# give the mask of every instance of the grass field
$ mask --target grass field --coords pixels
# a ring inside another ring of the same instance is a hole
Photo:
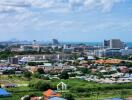
[[[60,82],[62,81],[68,85],[68,89],[69,93],[73,95],[75,98],[75,100],[94,100],[106,98],[121,97],[125,98],[131,96],[132,96],[132,83],[118,84],[101,84],[93,82],[89,82],[82,80],[77,79],[61,80],[57,80],[53,79],[55,80],[42,80],[48,82],[55,86]],[[19,87],[6,89],[13,94],[12,97],[4,98],[0,98],[0,100],[20,100],[21,97],[25,95],[32,94],[34,94],[38,96],[42,96],[43,91],[36,90],[28,87],[29,86],[23,86]],[[32,78],[30,81],[21,77],[22,78],[15,76],[10,77],[6,76],[2,76],[0,77],[4,79],[2,80],[9,80],[11,82],[18,84],[29,84],[29,82],[34,82],[39,80],[41,79]]]

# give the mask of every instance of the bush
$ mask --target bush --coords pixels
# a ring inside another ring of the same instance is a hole
[[[69,79],[69,76],[67,72],[62,72],[59,77],[61,79]]]
[[[61,79],[56,78],[52,78],[51,81],[52,82],[56,82],[60,80]]]
[[[72,73],[68,76],[72,77],[76,77],[76,74],[74,73]]]
[[[50,83],[48,83],[43,81],[39,81],[35,83],[31,82],[29,83],[29,87],[31,87],[41,91],[45,91],[51,88]]]
[[[33,76],[36,78],[41,78],[41,74],[37,72],[35,72]]]
[[[30,96],[28,96],[23,99],[24,100],[30,100]]]
[[[87,68],[79,68],[80,71],[84,74],[90,74],[92,72]]]
[[[65,94],[64,97],[66,100],[75,100],[72,94]]]
[[[71,88],[71,91],[81,93],[86,92],[86,88],[79,86],[80,87],[75,87]]]
[[[41,79],[48,80],[50,79],[48,78],[50,77],[46,76],[41,75]]]
[[[15,70],[7,70],[3,71],[3,74],[7,74],[7,75],[11,74],[15,74]]]
[[[28,71],[24,71],[23,75],[25,76],[23,77],[30,78],[31,78],[32,74],[32,73]]]
[[[31,66],[43,65],[43,62],[28,62],[28,65]]]
[[[43,68],[38,68],[37,71],[38,73],[43,74],[44,74],[44,72]]]

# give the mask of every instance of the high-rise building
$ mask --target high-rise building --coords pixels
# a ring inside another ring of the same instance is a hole
[[[112,49],[120,49],[124,48],[125,45],[124,44],[120,39],[113,39],[109,40],[104,40],[104,44],[103,42],[104,46],[104,47]]]
[[[10,57],[8,60],[10,64],[18,64],[18,58],[16,57]]]
[[[57,39],[53,39],[52,42],[53,45],[59,45],[60,44],[58,40]]]
[[[103,46],[105,47],[109,47],[110,45],[110,40],[104,40]]]
[[[101,50],[97,50],[93,53],[97,56],[100,57],[116,57],[117,55],[117,57],[121,56],[121,52],[120,49],[103,49]]]
[[[37,41],[35,40],[34,39],[32,45],[37,45]]]
[[[122,49],[123,47],[123,42],[119,39],[111,39],[110,42],[110,48],[111,48],[114,49],[112,48]]]

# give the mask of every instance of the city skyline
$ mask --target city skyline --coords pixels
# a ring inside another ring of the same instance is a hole
[[[118,38],[124,41],[128,42],[132,42],[132,32],[131,28],[132,24],[132,13],[131,15],[132,7],[132,1],[130,0],[49,0],[18,0],[20,1],[15,0],[9,1],[11,0],[1,0],[0,3],[0,23],[1,21],[0,28],[0,33],[1,35],[0,40],[8,40],[14,38],[22,40],[34,40],[47,41],[56,38],[61,41],[69,41],[94,42],[92,41],[100,42],[106,39]]]

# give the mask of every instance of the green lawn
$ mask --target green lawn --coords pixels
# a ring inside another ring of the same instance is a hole
[[[93,82],[89,82],[82,80],[76,79],[62,80],[58,80],[52,79],[54,80],[45,80],[43,81],[50,82],[55,88],[57,84],[62,81],[68,85],[68,89],[69,93],[71,93],[75,98],[75,100],[93,100],[106,98],[119,97],[119,98],[122,97],[126,98],[127,97],[132,96],[132,83],[116,84],[101,84]],[[30,94],[34,94],[38,96],[42,96],[43,91],[34,90],[34,89],[27,87],[16,87],[18,88],[14,88],[6,89],[13,94],[12,97],[4,98],[0,98],[0,100],[20,100],[20,97]],[[7,76],[3,76],[2,75],[3,79],[7,79],[17,84],[28,84],[30,82],[35,82],[40,80],[41,79],[32,78],[30,81],[22,78],[22,77],[20,78],[16,76],[11,77],[11,78]]]
[[[29,87],[23,87],[25,86],[21,87],[11,88],[6,89],[7,91],[12,93],[12,96],[10,97],[4,98],[0,98],[0,100],[20,100],[21,97],[25,95],[29,95],[33,94],[37,96],[42,96],[42,93],[44,92],[36,90]]]
[[[124,97],[122,98],[128,98],[126,97],[132,96],[132,89],[129,89],[124,91],[128,91],[130,93],[126,94],[120,94],[121,91],[119,90],[111,91],[103,92],[103,91],[99,93],[101,94],[96,95],[98,94],[91,95],[87,97],[83,97],[83,96],[79,98],[79,96],[76,96],[76,100],[95,100],[99,99],[103,100],[105,98],[112,98],[116,97],[120,98]],[[77,95],[81,95],[83,94],[79,94]],[[86,95],[86,94],[85,93],[85,95]]]
[[[13,93],[14,94],[10,97],[4,98],[0,98],[0,100],[20,100],[21,97],[25,95],[32,94],[36,94],[38,96],[42,96],[42,92],[40,91],[27,92],[23,91],[25,92]]]
[[[5,80],[6,82],[4,83],[8,82],[10,83],[21,84],[28,84],[30,82],[26,80],[28,79],[26,79],[20,76],[12,75],[1,75],[0,78],[0,80]]]

